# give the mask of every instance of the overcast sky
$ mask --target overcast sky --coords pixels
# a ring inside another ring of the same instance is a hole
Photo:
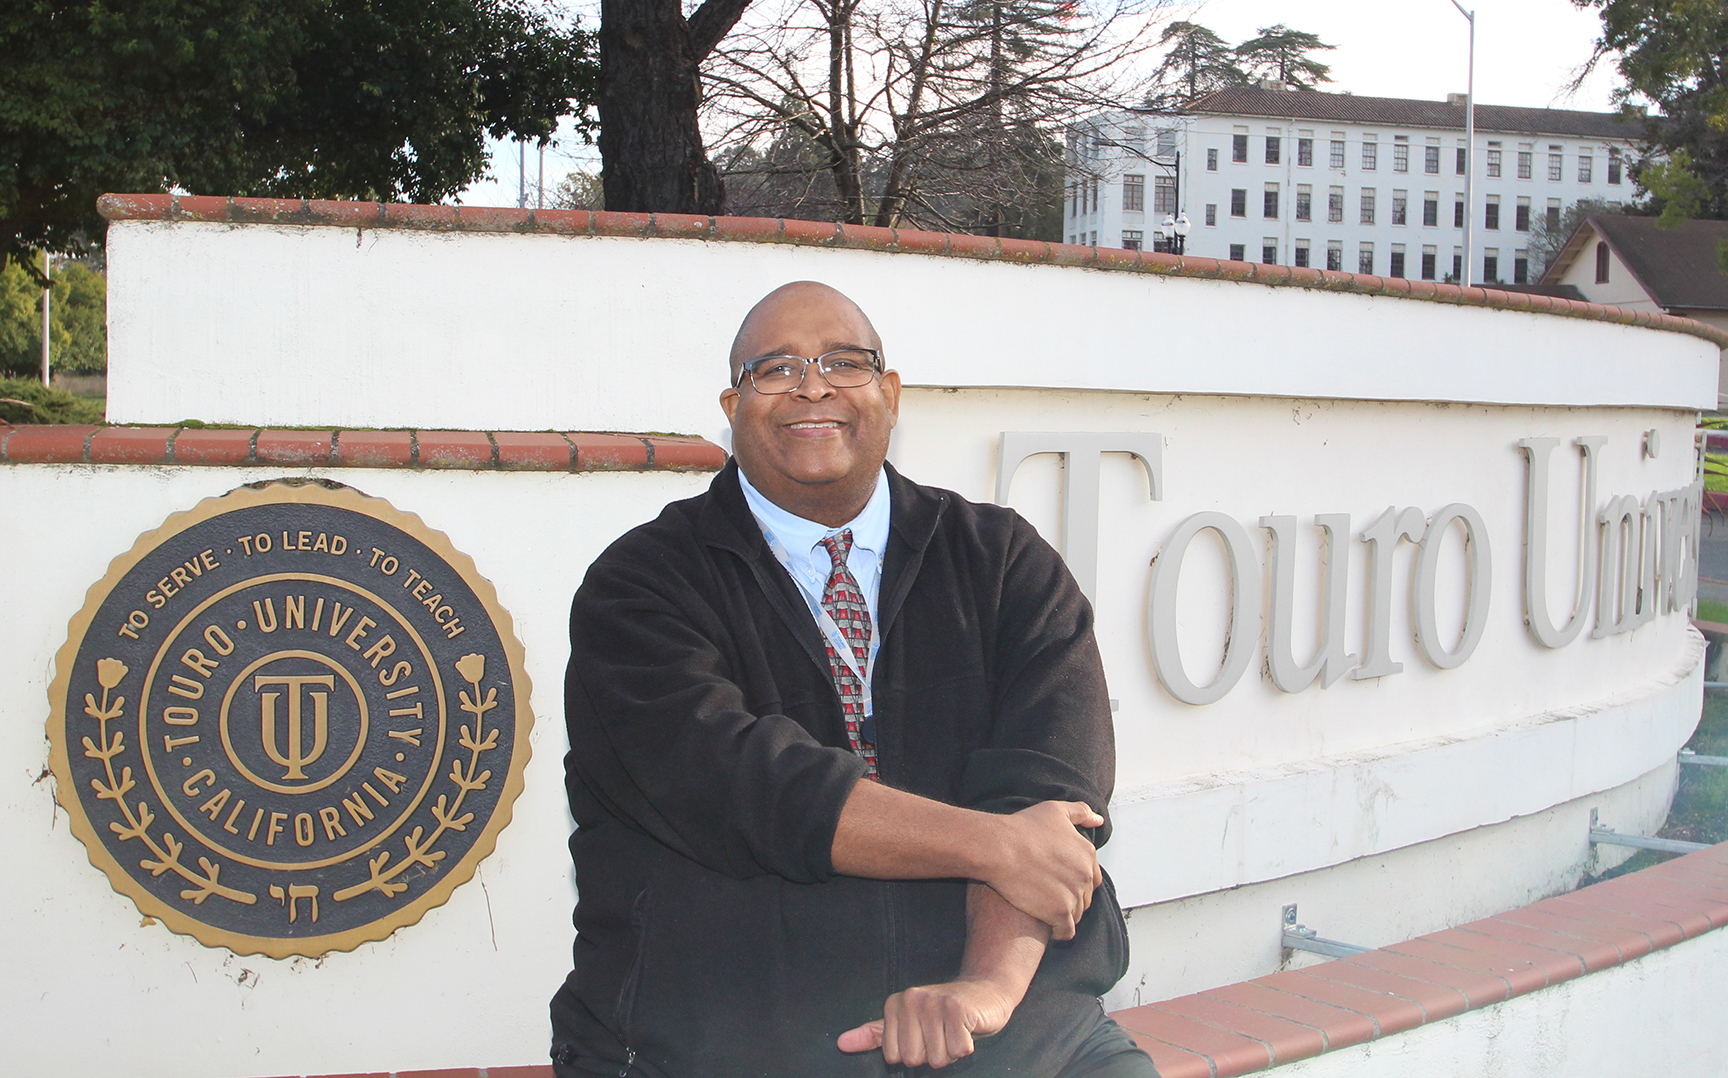
[[[1258,28],[1280,22],[1317,35],[1337,48],[1320,56],[1333,67],[1333,82],[1325,88],[1365,95],[1438,100],[1466,88],[1469,25],[1450,0],[1327,0],[1303,3],[1286,0],[1207,0],[1172,8],[1173,16],[1203,24],[1234,45],[1255,35]],[[1611,64],[1605,62],[1576,95],[1565,97],[1563,88],[1590,55],[1600,24],[1596,11],[1579,9],[1568,0],[1502,0],[1492,7],[1479,0],[1460,0],[1467,6],[1477,4],[1475,83],[1476,100],[1487,104],[1609,111],[1616,78]],[[493,179],[480,181],[461,196],[467,205],[516,205],[519,173],[515,147],[494,145]],[[598,151],[572,136],[547,152],[545,171],[548,193],[572,169],[598,170]],[[537,176],[537,154],[530,148],[526,173],[531,192]]]

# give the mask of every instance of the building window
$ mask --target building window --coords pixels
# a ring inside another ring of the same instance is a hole
[[[1455,194],[1454,213],[1454,220],[1453,227],[1458,228],[1462,228],[1465,223],[1465,205],[1462,195]]]
[[[1277,264],[1278,244],[1276,237],[1265,237],[1262,242],[1262,256],[1261,260],[1263,264]]]
[[[1561,148],[1557,146],[1550,146],[1548,173],[1548,181],[1553,182],[1560,182],[1563,178],[1563,154],[1560,152]]]
[[[1468,152],[1466,148],[1461,146],[1456,149],[1455,170],[1455,174],[1460,175],[1466,174],[1467,170]]]
[[[1126,230],[1122,232],[1121,247],[1128,250],[1141,250],[1143,242],[1143,231],[1130,231]]]
[[[1529,275],[1528,271],[1529,267],[1528,250],[1520,249],[1515,252],[1514,269],[1514,284],[1527,284]]]
[[[1498,274],[1498,250],[1491,248],[1484,251],[1482,283],[1499,283]]]
[[[1218,166],[1218,150],[1215,148],[1207,148],[1206,169],[1209,171],[1216,171]]]
[[[1335,186],[1329,189],[1328,212],[1328,221],[1335,223],[1343,222],[1344,210],[1344,188]]]
[[[1462,283],[1462,278],[1463,256],[1460,249],[1455,248],[1453,253],[1451,271],[1449,280],[1458,283]]]
[[[1330,167],[1334,169],[1342,169],[1345,165],[1345,141],[1339,137],[1330,141]]]
[[[1310,249],[1310,242],[1306,239],[1298,239],[1294,241],[1293,258],[1293,265],[1300,267],[1307,267],[1311,266]]]
[[[1522,232],[1530,231],[1530,201],[1528,197],[1520,197],[1515,208],[1515,230]]]
[[[1312,205],[1312,185],[1298,185],[1296,197],[1295,210],[1296,221],[1311,221]]]
[[[1231,194],[1230,213],[1231,217],[1245,217],[1246,195],[1246,189],[1232,189]]]
[[[1374,244],[1367,242],[1362,242],[1359,247],[1357,272],[1364,274],[1372,274],[1374,270]]]
[[[1401,190],[1394,190],[1392,198],[1392,225],[1407,225],[1407,191]]]
[[[1490,178],[1501,178],[1502,158],[1502,150],[1491,148],[1486,151],[1486,175]]]
[[[1230,244],[1228,248],[1228,259],[1231,261],[1244,261],[1245,257],[1245,245],[1241,244]]]
[[[1500,226],[1500,204],[1498,195],[1488,195],[1486,199],[1484,210],[1484,227],[1488,230],[1498,230]]]
[[[1426,227],[1437,227],[1438,199],[1438,192],[1425,192],[1424,200],[1422,225]]]
[[[1100,184],[1099,179],[1094,179],[1090,181],[1090,211],[1096,213],[1098,209],[1098,199]]]
[[[1297,143],[1297,166],[1310,167],[1313,163],[1313,138],[1298,138]]]
[[[1274,135],[1268,135],[1265,139],[1265,164],[1279,164],[1281,157],[1281,137]]]
[[[1176,179],[1173,175],[1159,174],[1154,177],[1154,200],[1153,209],[1155,213],[1164,214],[1172,214],[1176,212]]]
[[[1581,153],[1578,158],[1578,183],[1583,184],[1593,183],[1593,155]]]
[[[1275,183],[1267,183],[1263,195],[1263,217],[1267,219],[1276,219],[1279,215],[1279,185]]]
[[[1364,140],[1361,147],[1361,167],[1364,171],[1377,169],[1377,154],[1378,148],[1377,141]]]
[[[1394,244],[1390,250],[1388,275],[1394,278],[1406,278],[1405,253],[1405,247],[1401,244]]]
[[[1621,151],[1617,148],[1609,148],[1608,153],[1608,171],[1607,182],[1611,185],[1619,185],[1622,181],[1622,168]]]
[[[1600,284],[1610,283],[1610,251],[1608,245],[1604,242],[1598,242],[1596,249],[1596,266],[1595,283]]]
[[[1326,263],[1326,270],[1337,271],[1342,271],[1342,241],[1328,241]]]
[[[1436,248],[1432,246],[1424,246],[1421,256],[1421,267],[1420,274],[1422,280],[1434,280],[1436,276]]]
[[[1204,211],[1204,222],[1206,226],[1216,226],[1217,220],[1217,204],[1206,204]]]
[[[1122,210],[1130,212],[1144,212],[1145,179],[1143,174],[1126,174],[1123,178],[1122,195]]]
[[[1436,145],[1429,145],[1425,147],[1424,164],[1424,171],[1428,174],[1438,174],[1440,170],[1440,147]]]
[[[1248,136],[1244,134],[1234,134],[1232,138],[1232,162],[1245,163],[1248,158]]]
[[[1089,245],[1096,247],[1098,242],[1098,234],[1095,230],[1090,233],[1090,238]]]
[[[1548,200],[1545,212],[1545,229],[1551,233],[1558,232],[1561,221],[1561,199],[1552,198]]]
[[[1376,205],[1376,189],[1366,188],[1360,191],[1359,219],[1361,224],[1368,225],[1375,225]]]
[[[1395,136],[1393,164],[1394,171],[1398,173],[1406,173],[1409,169],[1409,148],[1408,136]]]
[[[1517,175],[1519,179],[1528,180],[1532,178],[1532,161],[1533,155],[1532,151],[1520,150],[1517,156]]]
[[[1156,137],[1156,152],[1158,157],[1171,157],[1176,151],[1177,133],[1176,129],[1166,129],[1158,130]]]

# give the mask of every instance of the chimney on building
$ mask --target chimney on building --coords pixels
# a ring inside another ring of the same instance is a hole
[[[1270,78],[1261,78],[1256,83],[1257,87],[1264,90],[1277,91],[1288,91],[1291,89],[1289,85],[1282,81]]]
[[[1467,93],[1449,93],[1446,98],[1448,106],[1453,106],[1462,107],[1466,106],[1468,97]]]

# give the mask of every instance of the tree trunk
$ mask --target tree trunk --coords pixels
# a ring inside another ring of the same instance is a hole
[[[692,28],[708,11],[708,4],[687,23],[678,0],[602,0],[598,100],[604,198],[608,211],[722,214],[725,194],[718,172],[707,157],[696,118],[701,95],[698,67],[702,58],[742,11],[745,3],[729,3],[731,17],[717,35]]]

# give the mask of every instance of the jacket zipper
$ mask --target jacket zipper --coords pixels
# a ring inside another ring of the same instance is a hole
[[[646,930],[648,890],[644,888],[635,899],[631,913],[631,923],[636,932],[637,953],[626,978],[620,989],[615,1015],[626,1054],[623,1068],[618,1072],[618,1078],[627,1078],[637,1054],[630,1044],[634,1013],[634,1000],[645,963],[647,949]]]

